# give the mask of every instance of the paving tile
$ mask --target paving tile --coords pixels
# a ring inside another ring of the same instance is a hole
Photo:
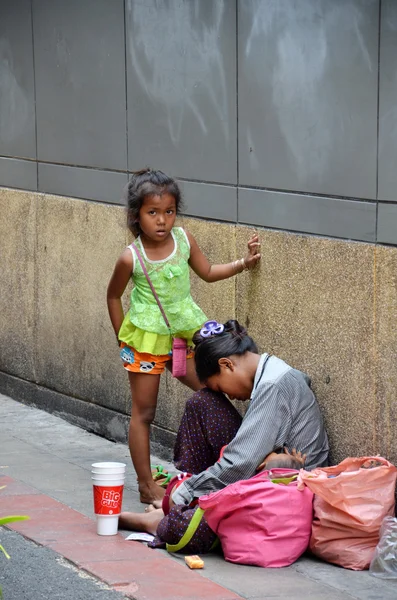
[[[136,594],[139,590],[139,585],[134,582],[126,585],[122,584],[115,586],[115,590],[122,592],[126,597],[136,599]]]
[[[0,512],[3,513],[10,510],[17,511],[21,514],[21,511],[29,511],[31,516],[34,514],[37,518],[37,515],[52,509],[56,511],[63,509],[61,504],[49,497],[41,494],[26,494],[21,496],[9,495],[1,498]]]
[[[131,551],[131,545],[126,544],[121,534],[116,536],[106,537],[89,541],[88,540],[69,542],[61,542],[52,544],[51,548],[60,554],[64,556],[79,566],[83,566],[88,561],[92,562],[122,560],[142,560],[142,556],[139,551]]]
[[[96,530],[95,523],[80,523],[76,524],[62,521],[61,527],[57,527],[59,524],[59,517],[57,522],[51,521],[47,523],[37,522],[33,520],[13,524],[12,529],[18,532],[40,544],[51,548],[57,544],[71,542],[76,540],[83,541],[91,541],[96,538]]]
[[[5,475],[0,475],[0,488],[7,486],[0,490],[1,498],[9,496],[32,495],[39,495],[41,492],[23,483],[18,482]]]
[[[148,598],[156,598],[178,600],[203,600],[207,598],[211,598],[211,600],[233,600],[239,598],[236,594],[221,587],[209,580],[205,579],[197,572],[190,571],[188,568],[181,565],[174,565],[171,572],[169,563],[155,560],[147,563],[142,567],[137,570],[132,570],[132,585],[125,586],[120,584],[114,587],[125,594],[133,594],[134,600],[145,600]],[[180,567],[180,572],[176,571],[175,567]]]
[[[138,562],[130,559],[128,560],[120,560],[91,562],[90,560],[82,563],[81,568],[99,578],[103,581],[110,585],[126,585],[135,580],[135,576],[139,573],[141,561]],[[152,563],[154,556],[148,557],[145,559],[148,560]],[[152,553],[156,553],[153,549]]]
[[[174,587],[171,583],[169,587],[164,586],[160,586],[159,593],[162,600],[204,600],[208,599],[215,600],[240,600],[240,597],[219,587],[220,593],[215,592],[214,589],[205,590],[201,583],[196,588],[192,589],[190,582],[184,582],[184,591],[182,595],[175,591]],[[134,600],[147,600],[152,597],[147,595],[151,593],[152,587],[151,583],[148,587],[138,585],[133,583],[127,586],[115,586],[116,590],[121,592],[126,596]]]

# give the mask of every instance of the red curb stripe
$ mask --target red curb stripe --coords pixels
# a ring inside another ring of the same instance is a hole
[[[0,491],[0,516],[11,514],[25,514],[31,516],[30,520],[9,524],[8,528],[15,530],[36,543],[50,548],[81,568],[134,600],[147,600],[151,598],[160,598],[166,600],[243,600],[239,596],[160,553],[148,548],[137,542],[126,542],[120,534],[109,537],[97,536],[95,522],[82,514],[24,484],[6,476],[0,476],[0,486],[7,485],[6,489]]]

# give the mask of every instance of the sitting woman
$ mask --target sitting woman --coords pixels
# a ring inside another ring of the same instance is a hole
[[[195,363],[198,377],[215,395],[211,396],[208,390],[197,391],[187,403],[177,440],[174,461],[178,469],[196,474],[181,485],[173,494],[173,503],[189,505],[193,499],[220,489],[231,483],[253,476],[260,461],[277,448],[297,448],[306,455],[306,469],[327,465],[329,445],[320,410],[310,386],[310,380],[307,375],[291,367],[277,357],[267,354],[259,355],[255,343],[237,321],[228,321],[225,325],[209,322],[195,336]],[[222,432],[228,421],[226,410],[222,410],[222,420],[211,417],[218,410],[220,391],[231,399],[250,400],[248,409],[237,432],[233,439],[222,439]],[[200,461],[200,457],[208,458],[208,444],[215,436],[217,444],[213,450],[219,456],[220,448],[228,444],[221,460],[210,465]],[[208,399],[203,407],[200,396],[205,394]]]
[[[176,505],[175,528],[181,521],[181,515],[198,497],[221,489],[231,483],[252,477],[263,459],[276,450],[284,448],[299,448],[306,456],[306,468],[310,469],[327,464],[329,446],[320,410],[310,386],[310,380],[308,376],[292,368],[279,358],[267,354],[259,355],[255,343],[237,321],[229,321],[223,325],[210,321],[195,336],[195,360],[197,375],[206,388],[195,393],[187,403],[177,438],[174,461],[177,468],[194,474],[179,485],[172,493],[172,503]],[[135,515],[131,521],[131,513],[121,515],[120,527],[157,530],[161,537],[161,514],[156,512],[148,515]],[[229,399],[250,400],[250,404],[243,420],[223,394],[227,394]],[[226,445],[222,457],[218,460],[221,450]],[[133,520],[138,516],[142,518],[139,523]]]

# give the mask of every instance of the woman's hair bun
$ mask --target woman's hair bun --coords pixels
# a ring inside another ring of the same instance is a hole
[[[224,329],[223,333],[214,335],[209,338],[201,336],[201,330],[196,331],[193,337],[193,342],[196,348],[202,343],[206,340],[216,338],[224,336],[224,334],[230,334],[235,337],[242,339],[248,336],[247,330],[236,320],[228,320],[224,325]]]
[[[248,334],[247,330],[236,320],[229,320],[224,324],[225,330],[225,331],[237,336],[241,338],[246,337]]]
[[[196,347],[206,339],[201,336],[201,330],[197,330],[193,336],[192,340],[195,347]]]

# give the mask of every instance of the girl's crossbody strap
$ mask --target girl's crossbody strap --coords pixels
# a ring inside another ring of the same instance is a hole
[[[135,251],[143,271],[146,278],[156,301],[166,324],[171,334],[171,328],[165,312],[162,306],[154,287],[151,281],[141,255],[136,245],[133,243],[132,245]]]

